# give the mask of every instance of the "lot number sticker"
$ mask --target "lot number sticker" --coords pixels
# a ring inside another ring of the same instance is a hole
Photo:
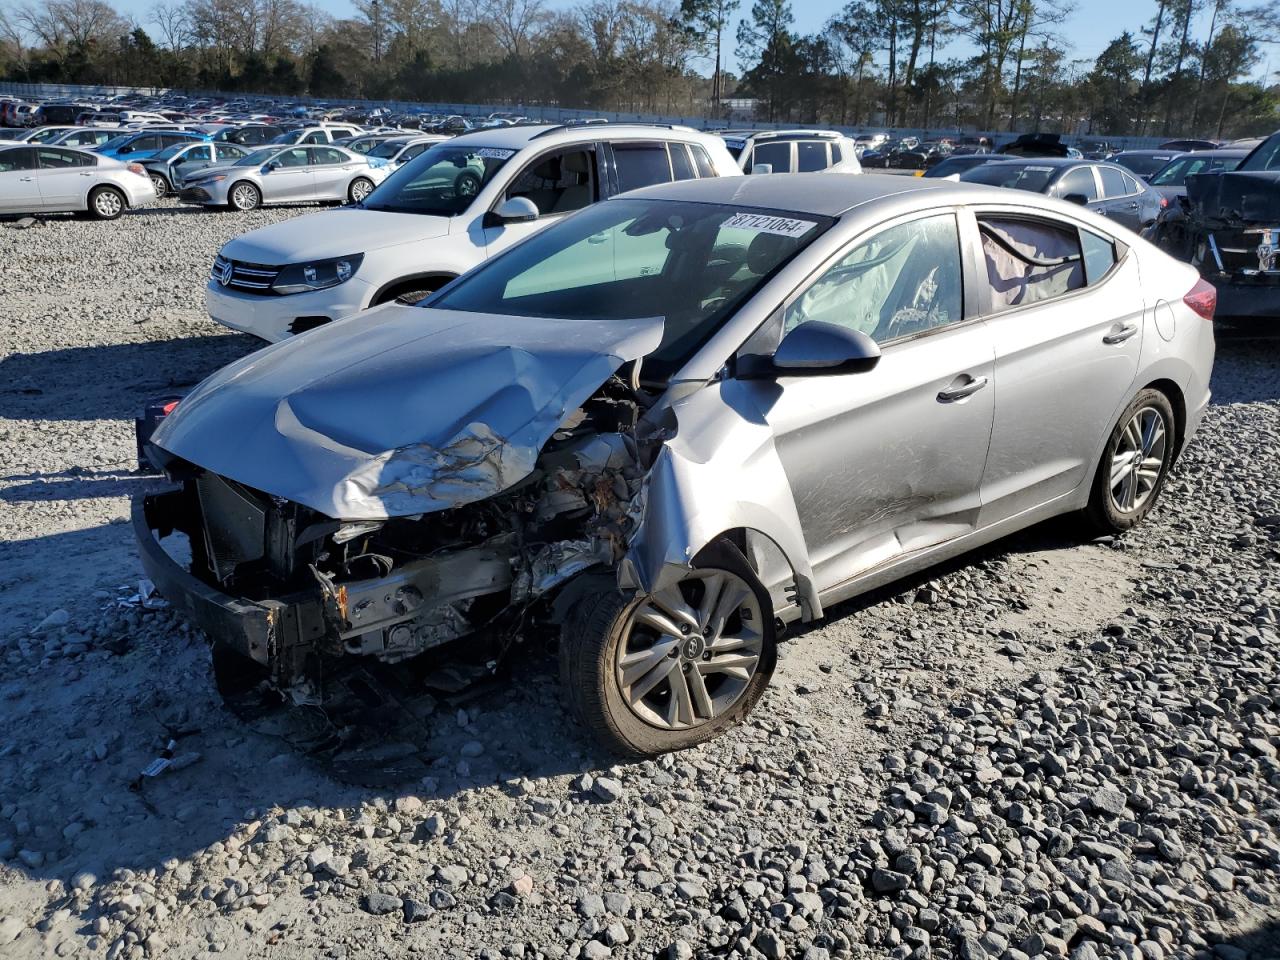
[[[484,159],[506,160],[513,156],[516,151],[511,149],[491,148],[479,148],[475,152],[478,157]]]
[[[745,230],[794,238],[802,236],[815,226],[815,222],[763,214],[739,213],[727,220],[721,227]]]

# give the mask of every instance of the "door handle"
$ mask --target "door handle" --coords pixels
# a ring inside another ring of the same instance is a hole
[[[1137,201],[1133,201],[1128,204],[1128,209],[1136,209],[1139,207],[1139,203]]]
[[[23,178],[19,178],[19,182],[30,182],[35,178],[29,177],[21,177]]]
[[[591,235],[588,239],[588,244],[597,245],[605,242],[608,238],[606,234],[599,234],[595,235]]]
[[[1135,324],[1128,324],[1103,337],[1104,344],[1117,344],[1126,341],[1138,333],[1139,327]]]
[[[989,382],[989,377],[984,376],[975,378],[970,378],[968,382],[958,387],[949,388],[938,393],[937,400],[942,403],[952,403],[966,398],[974,394],[986,386]]]

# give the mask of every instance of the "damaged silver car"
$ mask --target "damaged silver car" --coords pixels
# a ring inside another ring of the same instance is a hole
[[[1213,353],[1212,292],[1193,270],[1086,210],[1034,195],[942,181],[803,176],[690,181],[655,187],[587,208],[488,262],[414,307],[389,304],[264,349],[220,371],[175,405],[147,443],[175,485],[137,500],[134,515],[145,567],[161,592],[215,638],[269,669],[274,684],[304,697],[323,697],[326,663],[348,656],[398,662],[448,644],[492,644],[496,658],[541,618],[558,623],[565,697],[588,730],[619,753],[645,756],[706,741],[746,716],[768,685],[783,624],[819,618],[831,604],[1055,514],[1079,510],[1098,528],[1123,531],[1145,516],[1205,408]]]

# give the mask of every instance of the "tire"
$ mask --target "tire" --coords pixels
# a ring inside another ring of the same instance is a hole
[[[481,184],[480,178],[473,172],[469,171],[464,171],[455,180],[454,188],[456,197],[473,197],[479,192]]]
[[[107,221],[117,220],[128,206],[124,194],[116,188],[107,186],[100,186],[91,191],[88,198],[88,213],[94,219]]]
[[[356,177],[350,184],[348,190],[348,202],[353,203],[358,203],[364,200],[373,189],[374,185],[370,180],[364,177]]]
[[[247,212],[258,208],[262,202],[262,195],[260,189],[250,182],[246,181],[239,181],[231,186],[227,193],[229,207],[242,212]]]
[[[586,592],[569,611],[563,623],[560,647],[561,679],[564,697],[576,720],[607,750],[622,757],[641,758],[688,748],[712,739],[744,720],[762,696],[776,666],[776,642],[773,613],[768,594],[740,552],[731,544],[719,542],[704,550],[684,581],[652,596],[627,596],[615,589]],[[668,635],[636,619],[667,608],[660,599],[677,589],[691,611],[718,584],[725,589],[736,587],[742,600],[726,618],[719,619],[713,609],[709,622],[720,622],[724,630],[709,637],[710,642],[737,644],[715,656],[700,631]],[[632,660],[631,683],[624,687],[623,658]],[[753,667],[738,665],[754,655]],[[728,669],[716,671],[712,664],[720,662]]]
[[[1165,483],[1174,458],[1177,434],[1175,417],[1169,399],[1159,391],[1147,388],[1140,391],[1126,408],[1113,429],[1096,470],[1086,516],[1091,525],[1103,533],[1119,534],[1138,524],[1152,509]]]
[[[151,181],[156,191],[157,199],[163,199],[170,191],[169,183],[165,177],[161,174],[151,172],[150,177]]]
[[[424,280],[412,285],[392,291],[379,297],[373,305],[395,302],[407,305],[414,305],[432,294],[449,281],[445,278],[436,281]]]

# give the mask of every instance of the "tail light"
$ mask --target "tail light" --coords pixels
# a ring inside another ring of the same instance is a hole
[[[127,166],[128,171],[141,176],[146,177],[149,175],[143,166],[137,163],[129,163]]]
[[[1201,277],[1183,299],[1185,304],[1198,315],[1204,319],[1213,322],[1217,299],[1217,289]]]
[[[1167,196],[1161,195],[1159,202],[1160,209],[1166,209],[1169,205],[1169,200]]]

